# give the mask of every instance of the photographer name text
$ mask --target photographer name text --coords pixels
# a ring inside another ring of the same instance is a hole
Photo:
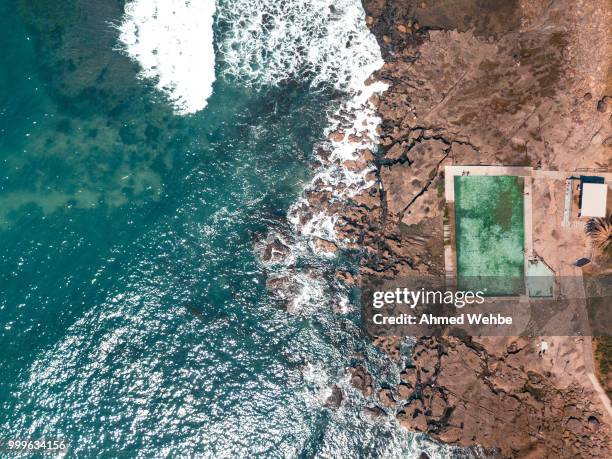
[[[372,316],[373,323],[377,325],[465,325],[466,323],[469,325],[512,325],[512,317],[499,314],[464,313],[454,316],[438,316],[424,313],[419,315],[407,314],[402,314],[395,316],[387,316],[381,313],[377,313]]]

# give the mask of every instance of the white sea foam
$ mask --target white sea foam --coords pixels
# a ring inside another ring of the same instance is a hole
[[[164,93],[173,105],[177,114],[187,114],[194,113],[204,108],[213,90],[212,86],[215,80],[215,56],[213,44],[213,24],[216,7],[216,0],[133,0],[126,4],[123,20],[119,27],[121,47],[129,57],[138,62],[141,68],[140,77],[153,80],[157,89]]]
[[[364,80],[383,63],[375,38],[365,27],[365,14],[358,0],[242,0],[132,0],[126,4],[124,18],[119,26],[121,49],[141,66],[140,77],[153,80],[157,88],[167,96],[179,114],[195,113],[205,107],[215,80],[215,55],[213,43],[213,25],[215,13],[223,31],[218,47],[223,61],[223,73],[239,78],[242,83],[253,86],[274,85],[291,80],[306,82],[316,87],[330,87],[355,93],[362,89]]]
[[[284,257],[290,264],[279,269],[291,269],[291,292],[287,302],[287,310],[295,314],[306,315],[315,314],[324,305],[328,305],[338,312],[347,313],[352,309],[343,288],[338,286],[336,280],[325,275],[311,276],[296,265],[297,259],[310,259],[307,265],[318,264],[312,259],[331,258],[334,254],[321,249],[314,241],[316,237],[341,244],[337,237],[336,228],[339,219],[333,204],[355,195],[373,185],[372,174],[374,166],[363,161],[365,149],[375,151],[377,143],[377,128],[381,122],[371,101],[371,96],[385,90],[387,85],[380,82],[366,84],[366,80],[384,64],[376,40],[367,27],[363,9],[360,0],[264,0],[255,4],[248,0],[238,0],[230,3],[220,2],[218,10],[218,20],[225,31],[219,50],[225,73],[251,86],[261,87],[296,81],[318,87],[333,88],[346,94],[329,117],[329,125],[323,134],[327,137],[333,132],[342,132],[343,136],[334,135],[327,145],[330,155],[326,164],[317,169],[307,190],[317,193],[324,190],[331,193],[331,202],[315,207],[307,199],[307,194],[292,206],[288,214],[289,221],[293,225],[295,237],[290,244],[292,257]],[[346,161],[355,162],[349,166]]]
[[[287,305],[287,310],[295,315],[311,316],[324,304],[329,300],[326,283],[324,279],[314,277],[309,273],[302,271],[298,271],[294,273],[292,280],[296,288],[296,292]]]
[[[381,122],[370,99],[375,94],[385,91],[389,85],[379,82],[368,85],[364,82],[330,117],[330,124],[325,132],[327,136],[332,133],[342,133],[341,138],[333,137],[329,144],[330,152],[329,163],[322,166],[317,170],[309,188],[319,190],[329,190],[334,201],[347,199],[374,185],[372,173],[375,169],[373,165],[363,162],[363,154],[365,150],[375,151],[378,143],[377,129]],[[300,234],[309,237],[318,237],[338,243],[335,226],[339,218],[327,208],[314,212],[305,196],[290,209],[289,218]],[[346,161],[360,161],[364,163],[361,169],[347,168]],[[306,221],[303,216],[305,211],[313,214]]]
[[[330,116],[330,123],[325,135],[341,130],[344,135],[329,142],[330,162],[316,171],[310,189],[328,189],[332,194],[332,200],[341,200],[359,193],[374,183],[370,176],[374,166],[366,164],[362,169],[346,167],[345,162],[359,160],[365,149],[375,150],[377,141],[376,129],[380,121],[370,100],[371,96],[386,89],[386,85],[379,82],[367,86],[366,81],[383,63],[377,42],[366,26],[364,12],[359,0],[262,0],[256,3],[251,0],[219,0],[215,8],[214,0],[133,0],[126,5],[124,20],[120,27],[120,39],[127,54],[142,65],[141,77],[156,80],[156,86],[167,95],[178,113],[192,113],[205,107],[214,80],[213,17],[216,12],[220,33],[219,51],[225,73],[250,86],[269,86],[295,80],[316,87],[334,88],[346,94],[344,100]],[[327,302],[336,302],[339,310],[347,313],[350,309],[347,298],[338,292],[336,297],[330,299],[326,281],[294,268],[298,258],[334,255],[319,250],[310,242],[316,237],[337,242],[335,227],[339,218],[330,208],[312,209],[304,198],[291,208],[289,216],[299,238],[291,243],[281,240],[291,251],[272,263],[282,270],[289,268],[293,270],[294,294],[287,307],[291,311],[302,314]]]
[[[378,44],[366,25],[364,12],[359,0],[325,0],[276,2],[263,1],[263,6],[245,8],[227,15],[226,21],[241,24],[242,28],[234,28],[222,48],[228,71],[238,77],[268,83],[277,83],[303,75],[309,76],[312,84],[331,86],[347,93],[346,99],[329,118],[331,122],[325,132],[326,137],[333,132],[343,132],[342,139],[334,138],[329,145],[331,152],[328,163],[317,170],[309,188],[318,191],[327,190],[332,192],[332,200],[341,200],[353,196],[374,184],[371,173],[375,168],[369,163],[360,169],[348,168],[344,162],[361,160],[365,149],[375,151],[377,143],[377,128],[381,122],[370,99],[374,94],[383,92],[388,86],[381,82],[366,84],[367,78],[384,64]],[[312,209],[306,198],[302,198],[290,209],[289,218],[301,236],[316,237],[337,242],[335,226],[339,218],[329,209]],[[237,43],[248,36],[253,37],[247,46],[237,47]]]
[[[306,81],[316,86],[331,86],[341,90],[358,89],[369,75],[380,66],[380,53],[375,39],[365,27],[365,14],[359,0],[263,0],[256,2],[252,0],[236,0],[231,2],[221,2],[219,6],[218,19],[227,30],[219,48],[226,73],[239,78],[251,85],[274,85],[290,80]]]

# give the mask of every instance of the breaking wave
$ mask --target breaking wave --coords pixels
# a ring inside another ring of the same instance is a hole
[[[367,77],[382,65],[379,49],[375,39],[365,25],[365,15],[359,0],[263,0],[259,2],[248,0],[132,0],[125,5],[125,13],[119,26],[119,48],[140,65],[140,78],[154,80],[156,88],[166,96],[178,114],[196,113],[206,107],[208,98],[212,95],[215,78],[215,51],[213,25],[218,24],[220,38],[217,46],[223,74],[237,79],[248,86],[273,86],[290,81],[304,82],[314,87],[325,87],[353,93],[361,90]]]
[[[340,90],[352,90],[359,89],[367,77],[382,64],[377,43],[365,26],[365,14],[359,0],[265,0],[257,2],[250,0],[238,0],[230,2],[221,2],[218,11],[218,20],[225,30],[219,49],[224,65],[224,72],[253,85],[275,85],[291,80],[306,81],[314,86],[330,86]]]
[[[208,98],[212,95],[215,78],[215,56],[213,42],[213,24],[216,7],[215,0],[197,0],[193,1],[175,0],[132,0],[125,5],[125,13],[119,29],[120,48],[131,58],[139,63],[141,69],[140,78],[154,80],[156,88],[165,94],[174,107],[177,114],[190,114],[205,108]]]

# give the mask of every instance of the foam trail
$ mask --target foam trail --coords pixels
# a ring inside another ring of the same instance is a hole
[[[212,86],[215,80],[215,56],[213,44],[213,24],[216,7],[215,0],[134,0],[125,4],[125,12],[122,23],[119,27],[121,48],[129,57],[138,62],[141,68],[140,78],[154,80],[156,88],[165,94],[174,107],[177,114],[192,114],[204,108],[213,91]]]
[[[380,81],[369,85],[363,84],[341,106],[330,118],[331,122],[325,132],[330,138],[328,143],[329,157],[326,163],[317,170],[307,190],[312,191],[331,191],[331,201],[326,208],[313,208],[307,197],[303,197],[289,210],[289,219],[295,226],[299,234],[309,237],[316,237],[339,243],[350,241],[338,241],[335,228],[338,218],[333,209],[333,204],[354,196],[375,184],[372,173],[375,169],[371,159],[366,159],[377,149],[378,139],[377,129],[381,122],[370,99],[375,94],[383,92],[389,87]],[[304,215],[311,215],[307,219]]]

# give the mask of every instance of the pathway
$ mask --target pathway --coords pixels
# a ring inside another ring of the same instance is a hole
[[[585,366],[587,375],[595,391],[598,395],[607,411],[610,421],[612,421],[612,406],[606,393],[595,375],[592,338],[591,336],[585,336],[583,342],[583,350]]]

